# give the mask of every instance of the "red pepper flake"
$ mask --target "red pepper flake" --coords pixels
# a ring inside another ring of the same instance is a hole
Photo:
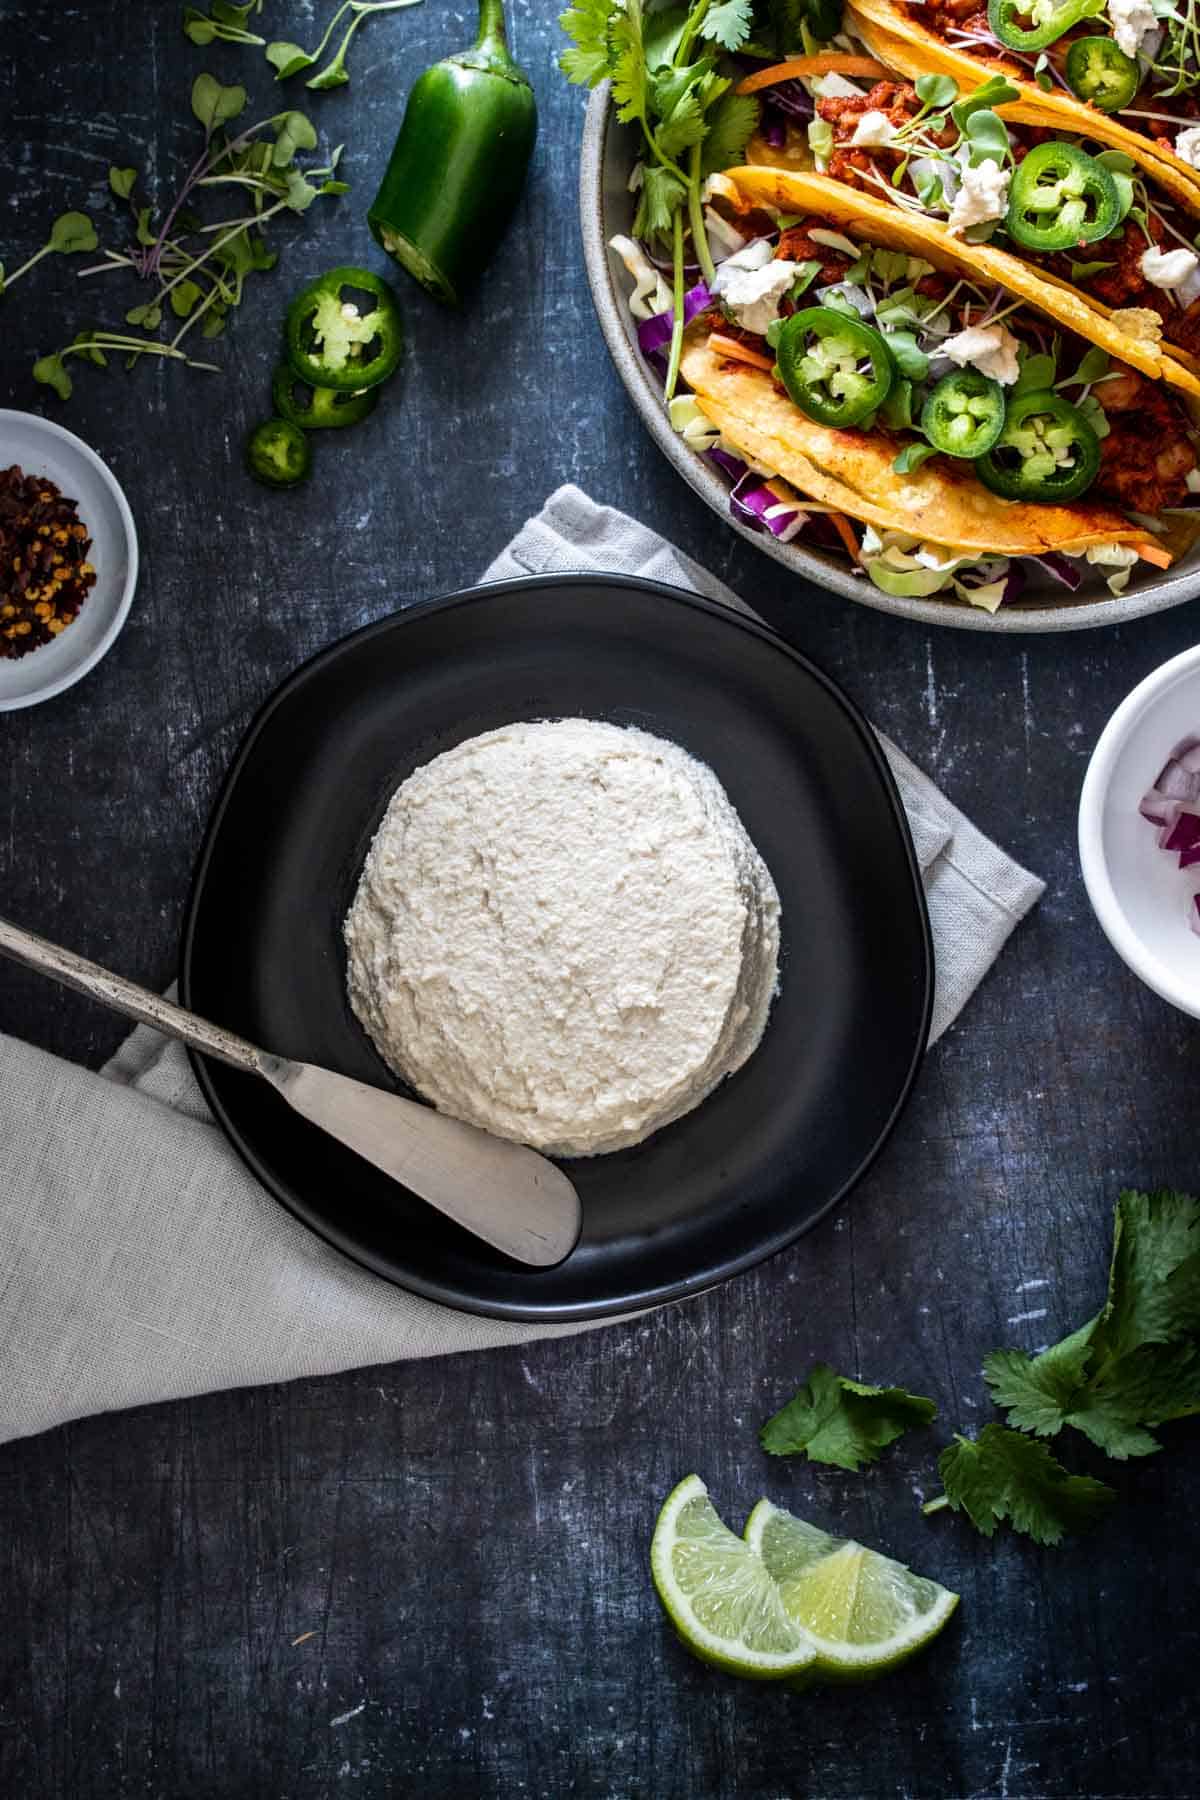
[[[85,525],[79,520],[76,500],[65,497],[48,478],[28,475],[16,464],[0,473],[0,658],[17,659],[53,640],[74,621],[96,580],[96,571],[87,558],[92,543]]]

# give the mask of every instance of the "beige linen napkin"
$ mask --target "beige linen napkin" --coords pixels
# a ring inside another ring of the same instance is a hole
[[[0,1442],[96,1412],[221,1389],[321,1374],[368,1364],[492,1347],[585,1329],[501,1322],[446,1310],[361,1271],[295,1221],[250,1176],[209,1117],[183,1049],[140,1027],[100,1076],[0,1034]],[[932,920],[938,980],[932,1037],[946,1030],[1043,886],[979,833],[897,749],[884,743],[914,834]],[[604,570],[647,576],[694,589],[747,612],[742,602],[666,542],[619,512],[597,506],[575,487],[563,487],[486,571],[484,580],[555,571]]]

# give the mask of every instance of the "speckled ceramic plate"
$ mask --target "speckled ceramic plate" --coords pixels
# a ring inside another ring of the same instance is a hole
[[[404,611],[346,639],[294,674],[260,712],[235,760],[205,841],[189,910],[180,980],[185,1004],[263,1045],[387,1088],[396,1085],[347,1005],[341,927],[370,841],[395,787],[418,766],[473,735],[516,721],[575,715],[640,726],[687,748],[715,770],[777,882],[782,904],[781,987],[759,1050],[696,1109],[632,1149],[569,1163],[584,1208],[579,1247],[558,1267],[538,1271],[509,1262],[291,1112],[267,1085],[199,1058],[198,1074],[215,1114],[251,1168],[284,1205],[328,1241],[386,1278],[450,1306],[505,1317],[567,1321],[632,1310],[701,1290],[781,1249],[822,1216],[865,1170],[888,1136],[913,1083],[928,1032],[933,961],[922,889],[903,811],[875,737],[841,690],[765,627],[693,595],[610,575],[505,582]]]
[[[686,446],[670,426],[662,404],[660,387],[640,354],[625,297],[630,281],[607,241],[615,234],[629,234],[635,206],[628,187],[638,138],[612,117],[607,83],[594,91],[588,104],[582,145],[580,207],[586,269],[600,325],[620,377],[652,437],[680,474],[733,529],[795,573],[850,600],[925,623],[991,632],[1065,631],[1117,624],[1179,604],[1200,595],[1200,547],[1168,575],[1135,573],[1124,595],[1109,596],[1102,580],[1087,578],[1074,595],[1034,569],[1021,599],[992,614],[956,600],[892,597],[850,573],[844,561],[796,543],[781,544],[767,532],[754,533],[730,514],[727,484],[707,460]]]

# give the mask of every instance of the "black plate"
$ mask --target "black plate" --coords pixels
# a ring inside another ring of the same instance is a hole
[[[634,1149],[569,1164],[584,1205],[583,1239],[571,1258],[551,1271],[529,1271],[487,1248],[291,1112],[263,1082],[196,1057],[197,1076],[218,1119],[255,1174],[285,1206],[333,1245],[388,1279],[453,1307],[518,1319],[577,1319],[634,1309],[700,1290],[776,1252],[822,1216],[865,1170],[885,1141],[911,1088],[926,1040],[932,997],[932,950],[919,873],[897,791],[871,731],[838,687],[770,631],[717,605],[658,584],[605,575],[504,582],[412,608],[360,631],[310,661],[281,687],[250,727],[215,810],[195,875],[183,945],[181,988],[186,1005],[270,1049],[383,1086],[396,1085],[347,1006],[341,928],[372,835],[395,787],[419,765],[467,738],[513,721],[577,715],[637,725],[679,743],[714,768],[774,876],[782,901],[782,985],[760,1050],[696,1110]]]

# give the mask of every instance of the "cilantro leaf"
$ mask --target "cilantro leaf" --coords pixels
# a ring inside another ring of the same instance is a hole
[[[612,52],[610,70],[617,116],[622,123],[645,121],[647,114],[647,72],[642,37],[642,20],[640,0],[628,0],[627,6],[616,10],[610,17]]]
[[[959,1436],[940,1456],[938,1467],[945,1491],[944,1502],[957,1511],[965,1511],[980,1533],[990,1538],[1003,1520],[1043,1545],[1056,1545],[1068,1531],[1081,1530],[1097,1521],[1116,1498],[1113,1489],[1091,1478],[1069,1474],[1044,1444],[994,1423],[986,1425],[976,1441]],[[935,1509],[943,1502],[937,1499],[930,1506]]]
[[[746,146],[758,123],[759,105],[753,97],[726,93],[708,115],[709,130],[701,151],[701,173],[707,176],[743,162]]]
[[[700,23],[699,34],[707,40],[715,42],[729,52],[737,51],[749,39],[752,23],[752,0],[719,0],[718,4],[711,6]]]
[[[705,135],[707,127],[700,101],[694,89],[688,89],[681,96],[668,115],[656,129],[656,142],[663,157],[675,159],[684,151],[700,141]]]
[[[1145,1343],[1166,1342],[1185,1333],[1200,1332],[1200,1318],[1194,1305],[1180,1307],[1170,1277],[1200,1251],[1200,1202],[1191,1196],[1164,1190],[1150,1195],[1126,1189],[1118,1196],[1107,1302],[1097,1322],[1094,1346],[1098,1359],[1116,1357]]]
[[[880,1451],[914,1425],[928,1425],[936,1415],[933,1401],[898,1388],[875,1387],[838,1376],[828,1365],[818,1363],[794,1397],[765,1423],[759,1434],[764,1449],[772,1455],[806,1454],[810,1460],[828,1463],[853,1471],[878,1458]]]
[[[572,83],[592,87],[609,75],[612,58],[610,34],[610,20],[614,0],[574,0],[573,6],[559,17],[559,25],[573,41],[572,47],[562,51],[558,64]],[[295,46],[273,46],[287,51]]]
[[[648,163],[644,165],[643,178],[639,193],[639,201],[632,234],[637,238],[668,236],[674,215],[684,201],[686,189],[684,184],[673,171],[659,164]]]
[[[1035,1358],[1016,1350],[996,1350],[984,1360],[984,1375],[997,1403],[1008,1411],[1012,1424],[1043,1437],[1056,1434],[1067,1421],[1075,1396],[1086,1380],[1085,1370],[1091,1354],[1090,1340],[1095,1321]]]

